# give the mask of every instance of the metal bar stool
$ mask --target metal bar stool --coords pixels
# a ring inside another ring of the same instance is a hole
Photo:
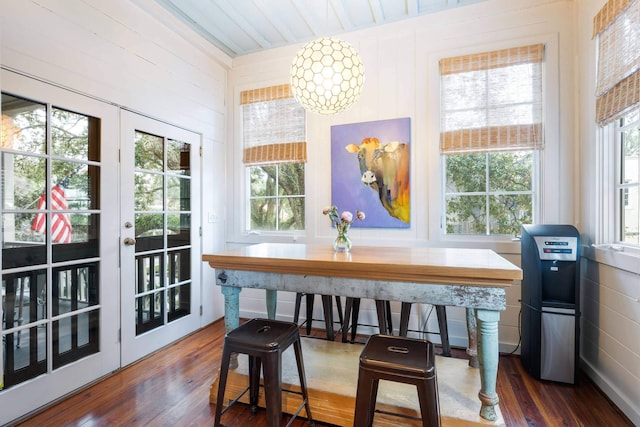
[[[446,306],[442,305],[435,305],[440,337],[443,351],[442,355],[449,358],[451,355],[448,333],[446,310]],[[408,326],[412,303],[403,302],[401,306],[401,317],[400,322],[399,335],[406,337],[408,333]]]
[[[421,417],[420,418],[378,410],[377,412],[414,419],[421,419],[424,427],[440,426],[439,404],[433,345],[430,341],[403,337],[383,335],[378,334],[370,337],[361,353],[359,361],[359,371],[354,420],[354,427],[368,427],[372,425],[374,417],[379,379],[416,385],[418,393]]]
[[[267,319],[252,319],[229,332],[225,335],[216,404],[214,427],[220,426],[221,416],[249,390],[251,414],[257,411],[261,366],[263,371],[267,419],[268,427],[279,427],[282,421],[282,352],[293,344],[294,348],[301,391],[285,390],[302,396],[303,401],[286,426],[290,425],[304,407],[306,411],[307,418],[310,426],[314,426],[310,409],[304,370],[300,337],[297,324]],[[224,394],[232,352],[247,354],[249,358],[249,386],[244,390],[223,409]]]
[[[306,334],[310,336],[311,332],[313,319],[313,311],[315,294],[298,292],[296,295],[294,310],[294,317],[293,322],[298,324],[302,297],[306,297],[306,319],[304,323],[306,324]],[[321,295],[322,300],[325,326],[326,335],[328,340],[334,341],[334,331],[333,327],[334,321],[332,303],[334,298],[330,295]],[[340,327],[342,328],[343,320],[343,314],[340,296],[336,296],[335,298],[337,306]]]
[[[361,299],[359,298],[347,297],[345,305],[344,318],[342,325],[342,342],[345,343],[348,341],[348,333],[351,329],[351,343],[355,342],[357,331],[360,303]],[[387,300],[375,300],[378,323],[380,334],[391,334],[393,330],[390,302]]]

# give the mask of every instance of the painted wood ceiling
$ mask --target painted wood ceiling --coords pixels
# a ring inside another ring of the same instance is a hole
[[[306,42],[322,36],[335,36],[344,33],[394,22],[444,10],[480,2],[486,0],[154,0],[215,46],[232,58],[268,49]]]

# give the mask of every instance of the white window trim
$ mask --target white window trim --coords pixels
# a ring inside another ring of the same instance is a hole
[[[638,274],[640,274],[640,247],[625,244],[616,241],[616,229],[619,224],[618,215],[620,211],[617,207],[618,199],[615,183],[620,153],[618,148],[620,135],[615,124],[597,128],[596,143],[596,195],[595,199],[596,227],[595,242],[589,247],[584,248],[583,255],[598,262]]]

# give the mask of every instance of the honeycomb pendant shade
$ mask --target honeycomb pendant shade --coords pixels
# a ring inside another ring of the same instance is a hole
[[[350,107],[356,102],[360,95],[364,81],[364,65],[358,53],[350,44],[338,39],[325,37],[309,42],[300,49],[293,61],[291,68],[291,90],[298,103],[307,110],[326,115],[338,113]]]

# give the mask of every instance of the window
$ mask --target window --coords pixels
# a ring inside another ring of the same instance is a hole
[[[243,157],[247,197],[245,231],[290,231],[305,230],[305,164],[306,160],[305,119],[304,109],[296,102],[290,92],[288,84],[241,92],[242,113]]]
[[[441,135],[440,148],[443,163],[444,231],[447,234],[485,235],[519,235],[522,223],[534,223],[537,197],[535,192],[538,170],[538,150],[543,147],[542,86],[542,65],[545,47],[541,44],[442,59],[440,63],[441,83]]]
[[[636,0],[608,1],[594,18],[594,34],[598,41],[597,85],[596,90],[596,120],[601,127],[608,129],[604,134],[603,169],[614,171],[603,175],[603,203],[613,202],[614,224],[604,224],[603,235],[608,242],[640,246],[639,230],[640,226],[639,196],[640,182],[640,34],[637,30],[640,26],[640,1]],[[614,194],[606,190],[610,188],[614,190]]]
[[[615,185],[617,201],[616,205],[618,212],[616,212],[617,225],[616,230],[616,243],[622,243],[640,246],[640,237],[639,233],[640,225],[639,195],[640,189],[640,108],[621,118],[616,131],[616,145],[615,149],[616,155],[616,181]]]

